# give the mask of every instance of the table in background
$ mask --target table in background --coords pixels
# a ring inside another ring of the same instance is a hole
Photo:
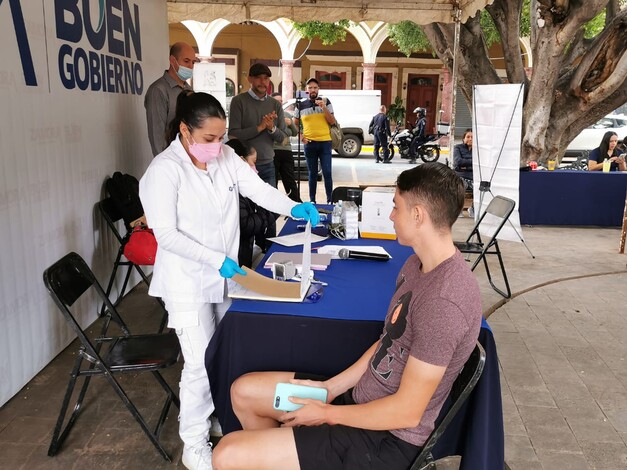
[[[556,171],[532,171],[520,172],[520,183],[519,210],[521,224],[534,225],[622,226],[627,186],[627,172],[613,172],[605,173],[597,171],[554,170]]]
[[[357,360],[380,336],[389,302],[392,297],[398,272],[412,251],[394,241],[361,239],[342,242],[335,238],[313,246],[328,244],[342,244],[348,246],[381,245],[394,257],[388,262],[353,260],[333,260],[326,271],[316,271],[316,278],[329,283],[321,300],[316,304],[271,302],[236,300],[218,327],[206,352],[206,363],[217,416],[225,434],[242,428],[232,410],[230,398],[230,387],[234,380],[247,372],[275,370],[308,372],[328,376],[336,375]],[[479,338],[488,355],[486,367],[477,387],[437,447],[435,455],[442,456],[455,454],[466,456],[465,468],[483,468],[496,469],[504,467],[504,438],[498,362],[494,340],[485,321]],[[274,244],[266,257],[275,251],[301,251],[302,247],[287,248]],[[294,222],[288,222],[283,232],[290,233],[294,230]],[[263,268],[264,259],[257,270],[269,276],[271,272]]]

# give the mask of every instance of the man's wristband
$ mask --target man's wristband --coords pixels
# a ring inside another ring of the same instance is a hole
[[[273,126],[272,130],[268,130],[269,133],[271,134],[275,133],[276,129],[277,129],[276,125],[274,126]]]

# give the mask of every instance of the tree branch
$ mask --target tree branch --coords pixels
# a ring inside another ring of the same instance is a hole
[[[523,0],[495,0],[493,4],[486,7],[486,9],[492,18],[501,38],[502,47],[504,54],[504,59],[507,76],[510,83],[526,83],[527,80],[524,68],[523,59],[520,49],[520,44],[519,39],[520,35],[519,20],[522,9]]]

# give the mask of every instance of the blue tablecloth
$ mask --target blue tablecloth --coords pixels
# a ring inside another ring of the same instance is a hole
[[[229,390],[234,380],[247,372],[274,370],[297,371],[329,376],[339,373],[358,359],[380,336],[385,316],[399,270],[412,251],[394,241],[361,239],[342,242],[335,238],[322,243],[354,245],[382,245],[394,258],[387,262],[352,260],[333,260],[327,271],[316,271],[316,277],[329,283],[321,300],[314,304],[303,304],[241,300],[234,303],[218,327],[206,352],[206,364],[217,415],[225,433],[242,428],[232,410]],[[435,450],[435,456],[463,455],[463,469],[502,469],[504,460],[504,438],[498,362],[494,340],[485,321],[479,338],[487,353],[487,362],[483,375],[464,408],[460,411]],[[269,254],[274,251],[289,251],[284,247],[274,245]],[[269,276],[270,270],[264,270],[262,261],[258,270]],[[286,231],[293,230],[293,225],[288,225]],[[291,251],[303,250],[301,246]]]
[[[613,172],[609,173],[567,170],[557,170],[553,171],[529,171],[520,173],[520,185],[519,208],[520,220],[522,224],[533,225],[615,226],[621,226],[622,222],[627,186],[627,172]]]

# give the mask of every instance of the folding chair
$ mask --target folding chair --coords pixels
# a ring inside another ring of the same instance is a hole
[[[473,271],[482,260],[484,263],[489,282],[493,289],[505,298],[511,298],[511,292],[504,264],[498,242],[497,237],[500,231],[507,221],[514,209],[515,205],[515,201],[501,196],[495,196],[490,202],[488,206],[475,225],[465,242],[455,242],[455,244],[460,251],[465,254],[474,254],[478,255],[471,268]],[[492,279],[492,277],[486,257],[486,255],[497,255],[504,281],[506,290],[503,291],[496,287]],[[496,228],[489,239],[484,243],[481,238],[480,231],[480,227],[487,215],[491,215],[490,220],[497,220],[498,224]]]
[[[450,407],[441,420],[436,426],[426,441],[420,454],[417,456],[409,470],[437,470],[437,463],[433,457],[432,452],[438,440],[444,433],[446,429],[452,420],[472,391],[477,383],[484,369],[486,358],[486,353],[481,345],[478,341],[474,349],[459,375],[452,386],[449,396]]]
[[[125,293],[132,270],[135,269],[139,274],[148,287],[149,285],[149,280],[147,276],[140,266],[126,259],[122,259],[124,252],[124,248],[130,237],[131,233],[130,227],[126,227],[126,233],[123,237],[119,232],[116,224],[122,217],[110,196],[98,202],[99,209],[105,220],[107,225],[119,243],[119,247],[105,292],[108,299],[111,294],[112,288],[115,281],[118,268],[125,265],[127,268],[122,287],[117,298],[112,304],[118,305]],[[163,315],[158,332],[161,333],[164,329],[167,323],[167,311],[163,302],[160,298],[156,298],[163,311]],[[100,316],[105,315],[105,304],[103,303],[100,312]]]
[[[341,200],[344,201],[354,201],[357,206],[361,206],[362,200],[362,190],[357,187],[351,187],[339,186],[334,188],[332,194],[332,202],[336,203]]]
[[[130,335],[128,328],[105,293],[92,272],[83,259],[77,253],[69,253],[46,270],[43,275],[44,282],[51,296],[78,337],[81,344],[75,361],[48,452],[48,456],[55,456],[78,418],[92,376],[101,376],[111,385],[119,397],[165,460],[171,460],[159,440],[160,433],[167,416],[171,403],[180,408],[180,401],[158,371],[171,366],[177,362],[180,352],[179,341],[174,333],[162,334]],[[144,372],[152,373],[167,395],[154,431],[149,428],[144,418],[129,398],[117,379],[117,374],[127,372],[137,374]],[[98,297],[103,301],[108,312],[99,335],[92,342],[79,325],[70,309],[86,291],[93,287]],[[64,429],[63,424],[77,380],[81,376],[85,378],[72,412]],[[107,337],[107,331],[111,319],[122,328],[123,335],[118,337]],[[103,344],[108,344],[105,353],[101,352]],[[90,366],[81,367],[86,360]]]

